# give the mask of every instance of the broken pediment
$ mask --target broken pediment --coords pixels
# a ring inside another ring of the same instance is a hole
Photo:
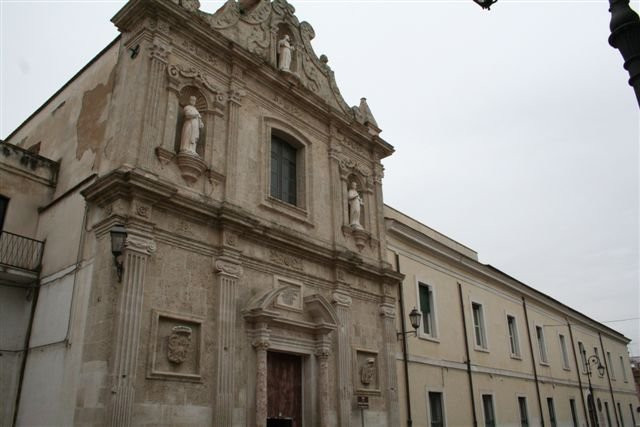
[[[326,55],[317,56],[310,42],[315,38],[315,31],[309,23],[299,21],[295,14],[295,8],[285,0],[228,0],[213,14],[199,10],[199,0],[172,0],[194,15],[195,14],[213,29],[243,48],[260,58],[282,74],[283,78],[301,85],[317,95],[332,107],[358,122],[373,128],[376,134],[380,132],[366,101],[361,101],[359,106],[349,107],[343,98],[336,84],[334,73],[328,65],[328,59]],[[286,53],[286,67],[281,67],[282,41],[286,39],[291,48]]]

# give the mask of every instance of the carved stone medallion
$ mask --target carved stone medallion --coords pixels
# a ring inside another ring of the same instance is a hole
[[[172,328],[172,332],[168,339],[168,348],[167,357],[169,361],[175,364],[182,364],[187,358],[188,353],[191,346],[191,341],[192,329],[185,326],[176,326]]]

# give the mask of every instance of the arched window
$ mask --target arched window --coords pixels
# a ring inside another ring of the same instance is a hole
[[[271,196],[290,204],[297,205],[297,193],[298,189],[297,176],[297,149],[282,138],[277,135],[271,134],[271,159],[270,192]]]

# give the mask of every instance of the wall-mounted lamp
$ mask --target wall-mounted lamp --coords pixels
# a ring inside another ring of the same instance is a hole
[[[115,264],[118,277],[118,282],[122,282],[123,266],[122,253],[123,253],[125,242],[127,235],[127,231],[125,227],[121,225],[116,225],[110,230],[111,242],[111,248],[114,259]]]
[[[414,330],[413,331],[401,332],[397,332],[397,338],[399,339],[405,335],[412,334],[414,334],[414,336],[417,336],[417,330],[419,327],[421,323],[421,313],[414,306],[414,309],[410,312],[409,316],[410,322]]]

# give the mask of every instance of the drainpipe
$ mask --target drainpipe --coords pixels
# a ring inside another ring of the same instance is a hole
[[[460,282],[458,282],[458,287],[462,318],[463,332],[465,346],[467,371],[469,383],[470,396],[472,408],[473,424],[474,427],[477,427],[478,423],[476,412],[476,408],[474,394],[473,378],[472,374],[470,356],[469,346],[467,333],[465,313],[462,290],[462,286]]]
[[[408,354],[406,338],[407,337],[406,333],[405,312],[402,282],[398,289],[400,307],[401,327],[403,347],[403,364],[405,379],[406,394],[407,426],[412,427],[412,419],[411,404],[410,391],[408,367]],[[399,255],[396,251],[395,256],[396,272],[401,273]]]
[[[18,386],[16,391],[16,395],[12,425],[14,427],[16,426],[19,408],[21,394],[26,367],[27,358],[29,350],[29,345],[35,314],[35,312],[38,300],[40,287],[40,279],[39,276],[33,289],[33,298],[28,326],[26,333],[23,356],[18,382]]]
[[[581,373],[575,349],[575,345],[571,325],[567,318],[567,325],[569,330],[572,347],[572,352],[574,356],[575,363],[578,381],[580,392],[581,400],[585,418],[587,425],[590,421],[590,418],[588,414],[586,404],[584,400],[583,388],[580,373]]]
[[[537,395],[538,405],[539,405],[541,426],[544,427],[545,425],[544,421],[544,417],[541,398],[537,370],[532,341],[529,322],[528,315],[527,307],[525,298],[523,295],[522,299],[524,312],[525,316],[526,328],[527,332],[530,350],[535,382]]]
[[[607,376],[609,387],[610,392],[612,400],[613,411],[616,419],[616,423],[618,427],[620,427],[619,417],[615,400],[609,371],[608,361],[606,355],[605,349],[604,349],[602,337],[600,332],[598,332],[602,352],[602,356],[605,362],[604,364],[606,369]]]

